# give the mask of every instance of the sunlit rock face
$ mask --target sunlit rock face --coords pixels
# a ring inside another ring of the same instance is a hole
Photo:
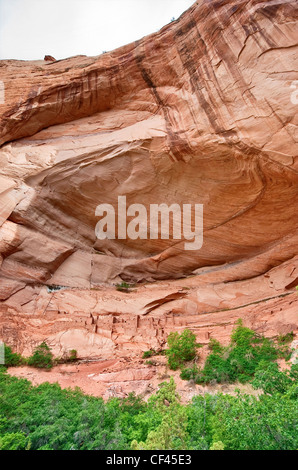
[[[95,57],[78,56],[64,60],[27,62],[11,60],[0,61],[1,78],[5,86],[5,102],[1,105],[0,138],[0,296],[3,311],[38,315],[22,329],[31,328],[30,333],[37,338],[47,312],[54,317],[42,333],[52,339],[65,328],[73,330],[85,356],[87,344],[97,344],[89,335],[102,335],[103,351],[118,349],[122,328],[110,319],[104,333],[95,321],[86,334],[85,314],[94,311],[115,314],[117,298],[105,309],[106,300],[88,289],[124,281],[133,282],[181,279],[193,274],[191,289],[196,291],[178,302],[176,313],[194,315],[191,321],[149,326],[164,332],[151,335],[162,345],[167,330],[193,325],[198,314],[239,306],[244,305],[283,294],[294,289],[298,277],[297,248],[298,167],[297,96],[294,83],[298,78],[297,29],[298,8],[296,0],[264,1],[255,0],[213,1],[202,0],[197,2],[177,20],[156,33],[114,51]],[[148,212],[151,204],[204,204],[204,236],[202,249],[185,251],[185,239],[132,239],[98,240],[95,234],[97,206],[105,203],[117,208],[118,196],[126,196],[127,204],[143,204]],[[168,288],[164,283],[161,292],[151,290],[134,305],[124,293],[116,313],[136,314],[151,301],[165,297]],[[44,285],[56,285],[84,289],[75,299],[63,294],[54,305],[50,304]],[[56,313],[65,311],[79,314],[78,323],[57,328]],[[137,333],[137,323],[121,342],[131,345],[131,338],[138,336],[136,349],[148,348],[146,340]],[[273,321],[268,311],[271,334],[288,321],[285,317]],[[14,317],[10,321],[15,334],[24,345]],[[226,314],[224,322],[232,322],[236,319]],[[245,282],[254,277],[261,282]],[[288,301],[283,300],[283,313]],[[276,280],[271,282],[272,269]]]
[[[297,219],[297,105],[293,103],[291,86],[297,75],[297,4],[293,1],[259,1],[211,2],[198,2],[178,20],[151,36],[107,54],[90,58],[82,56],[54,62],[2,61],[1,66],[6,98],[1,121],[1,204],[3,276],[27,282],[36,281],[86,286],[111,281],[119,276],[134,281],[181,277],[203,267],[244,261],[263,254],[262,262],[256,261],[243,277],[262,272],[295,254]],[[116,207],[118,195],[127,195],[127,204],[140,203],[149,209],[149,204],[204,204],[204,243],[200,250],[185,250],[183,240],[143,240],[97,240],[95,234],[97,204],[108,203]]]

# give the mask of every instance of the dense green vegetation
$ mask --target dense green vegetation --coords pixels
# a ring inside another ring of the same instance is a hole
[[[254,396],[236,391],[235,395],[211,394],[198,395],[187,405],[181,403],[173,377],[159,385],[159,389],[147,402],[131,393],[127,399],[113,398],[106,402],[102,399],[84,395],[80,390],[61,389],[59,385],[46,383],[34,388],[29,381],[9,376],[3,366],[0,370],[0,450],[36,449],[61,450],[126,450],[130,449],[141,450],[296,450],[298,446],[298,363],[285,371],[280,370],[276,361],[280,357],[289,357],[288,343],[294,338],[292,334],[281,337],[275,343],[238,324],[232,334],[230,346],[224,347],[215,340],[210,341],[210,352],[203,369],[199,370],[195,363],[198,345],[193,334],[188,330],[170,334],[168,340],[169,349],[165,352],[172,368],[181,368],[183,378],[192,379],[200,383],[213,382],[250,382],[253,388],[261,390]],[[36,349],[28,362],[38,367],[49,367],[54,361],[47,345],[43,343]],[[7,364],[15,366],[23,363],[23,358],[5,347]],[[72,350],[68,359],[76,360],[76,351]],[[151,351],[144,355],[150,357],[158,353]]]
[[[48,345],[44,341],[40,345],[35,348],[32,355],[28,358],[26,358],[17,353],[13,353],[11,348],[5,344],[4,347],[5,367],[14,367],[23,365],[27,365],[38,368],[51,369],[55,365],[62,363],[66,363],[73,362],[77,360],[77,351],[74,349],[70,350],[68,354],[66,354],[62,357],[54,358],[52,353]]]
[[[234,383],[238,381],[241,383],[246,383],[251,381],[259,369],[266,369],[268,365],[280,358],[289,359],[291,354],[288,344],[293,338],[292,333],[278,339],[277,344],[272,340],[260,335],[246,327],[243,326],[241,321],[239,320],[232,334],[229,346],[223,347],[216,339],[211,339],[209,345],[210,352],[202,369],[193,364],[189,367],[182,367],[181,378],[187,380],[193,379],[197,384],[212,383]]]
[[[145,351],[143,354],[142,358],[145,359],[153,356],[157,353],[156,352],[155,350],[147,350],[149,351]]]
[[[185,362],[195,359],[196,355],[196,348],[201,347],[201,345],[196,343],[196,336],[189,329],[185,329],[180,335],[176,332],[170,333],[167,339],[167,341],[169,348],[165,351],[168,358],[168,363],[171,370],[176,370],[180,367],[182,367]]]
[[[161,384],[158,392],[146,403],[139,397],[132,395],[123,400],[114,398],[105,403],[102,399],[88,396],[79,391],[63,390],[56,384],[52,385],[47,383],[34,388],[27,380],[10,377],[3,368],[0,372],[0,449],[78,449],[116,450],[121,449],[176,449],[213,450],[218,449],[245,450],[254,449],[281,450],[298,448],[298,405],[297,366],[293,366],[291,374],[268,368],[265,376],[259,376],[255,379],[257,387],[264,386],[265,393],[259,397],[239,394],[235,396],[221,394],[196,396],[189,405],[182,405],[176,391],[173,379],[168,383]]]
[[[25,363],[25,361],[23,357],[20,354],[14,353],[10,347],[4,344],[4,351],[5,363],[7,367],[14,367],[19,366]]]
[[[48,369],[53,367],[53,355],[50,350],[49,346],[44,342],[34,350],[33,354],[28,360],[28,365],[31,366],[39,368],[44,368]]]

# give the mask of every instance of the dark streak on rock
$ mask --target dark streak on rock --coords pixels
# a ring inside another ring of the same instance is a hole
[[[170,150],[171,151],[170,156],[173,161],[183,161],[183,154],[191,153],[192,149],[188,145],[187,140],[181,138],[177,133],[173,131],[169,114],[167,106],[163,102],[157,90],[157,88],[149,74],[149,72],[144,68],[143,64],[144,56],[138,54],[135,58],[138,67],[142,75],[143,79],[153,94],[157,103],[161,109],[164,115],[169,142]]]

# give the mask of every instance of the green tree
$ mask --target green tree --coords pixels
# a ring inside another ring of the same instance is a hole
[[[275,345],[273,341],[258,334],[243,325],[241,320],[237,322],[232,334],[230,345],[226,347],[221,346],[217,340],[211,339],[209,345],[210,352],[205,362],[203,369],[199,369],[196,365],[182,370],[181,378],[186,380],[193,379],[197,383],[209,383],[213,381],[220,383],[233,383],[237,381],[244,383],[251,381],[262,363],[264,365],[273,363],[280,357],[286,357],[288,354],[288,346],[283,346]]]
[[[11,348],[9,346],[5,345],[4,346],[4,352],[5,366],[9,367],[13,367],[21,365],[24,362],[22,357],[20,354],[14,353],[13,353]]]
[[[161,384],[161,387],[155,396],[151,397],[150,404],[156,407],[162,414],[162,420],[160,424],[156,429],[149,432],[148,436],[145,442],[140,442],[139,444],[134,440],[131,445],[132,448],[136,450],[177,450],[187,448],[187,441],[188,437],[187,428],[187,410],[181,405],[179,396],[176,392],[176,385],[172,376],[170,382]]]
[[[48,345],[44,342],[36,348],[35,349],[32,356],[28,359],[28,365],[31,366],[39,368],[44,368],[49,369],[53,367],[53,356]]]
[[[279,393],[284,394],[294,383],[296,366],[292,366],[291,370],[287,370],[283,371],[279,370],[278,363],[270,363],[262,362],[259,367],[255,374],[254,379],[252,382],[253,387],[263,389],[264,393],[269,394]]]
[[[180,334],[177,332],[170,333],[167,339],[169,349],[165,351],[168,358],[168,362],[169,366],[172,370],[176,370],[184,364],[185,362],[193,360],[196,356],[196,349],[202,346],[196,343],[196,336],[188,329],[186,329]]]
[[[0,450],[29,450],[30,446],[30,442],[29,440],[24,433],[18,432],[16,433],[7,433],[2,436],[0,436]]]

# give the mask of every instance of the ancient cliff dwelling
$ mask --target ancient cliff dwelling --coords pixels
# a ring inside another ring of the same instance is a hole
[[[298,283],[298,138],[297,127],[298,105],[297,2],[293,0],[248,0],[216,1],[198,0],[179,17],[156,32],[132,43],[96,56],[79,55],[56,60],[50,55],[36,61],[0,60],[0,79],[3,84],[0,105],[0,340],[14,352],[28,359],[40,344],[46,344],[53,358],[60,358],[50,370],[23,364],[8,369],[10,375],[30,380],[34,385],[58,382],[62,388],[79,386],[84,393],[109,400],[114,397],[127,398],[132,391],[148,400],[159,388],[159,384],[173,376],[183,404],[207,390],[224,390],[213,382],[198,383],[191,374],[188,381],[181,378],[181,368],[171,370],[167,361],[168,335],[189,330],[200,345],[195,366],[203,368],[213,338],[227,348],[238,324],[273,342],[280,338],[290,338],[291,363],[296,362],[298,297],[296,287]],[[186,250],[195,233],[202,242]],[[152,222],[152,207],[161,213]],[[195,206],[202,208],[195,224]],[[289,368],[283,359],[279,359],[280,368]]]

